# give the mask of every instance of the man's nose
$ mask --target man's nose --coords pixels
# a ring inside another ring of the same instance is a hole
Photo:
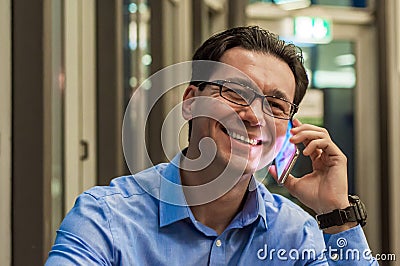
[[[249,106],[243,107],[239,113],[240,116],[242,120],[248,121],[251,126],[265,126],[266,123],[265,118],[265,113],[263,112],[262,105],[262,99],[255,99]]]

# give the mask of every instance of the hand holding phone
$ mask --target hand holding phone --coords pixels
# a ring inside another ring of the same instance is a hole
[[[275,159],[275,163],[277,176],[277,182],[279,185],[283,185],[294,166],[296,161],[299,156],[300,152],[297,146],[289,141],[292,136],[290,131],[293,127],[292,121],[289,120],[284,142],[281,149],[277,155]]]

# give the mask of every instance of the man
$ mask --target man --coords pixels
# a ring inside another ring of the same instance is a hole
[[[368,245],[359,223],[363,224],[365,219],[361,204],[355,198],[348,198],[346,157],[332,141],[325,129],[302,123],[294,118],[291,143],[306,145],[303,154],[312,158],[313,172],[300,178],[289,177],[284,184],[291,194],[319,214],[319,223],[291,201],[271,193],[254,179],[253,173],[269,164],[280,149],[287,130],[288,120],[292,120],[308,85],[308,81],[298,49],[293,45],[285,43],[269,32],[256,27],[237,27],[212,36],[196,52],[193,58],[193,77],[184,94],[182,109],[184,118],[189,120],[189,146],[168,164],[161,164],[134,175],[114,179],[109,187],[97,187],[86,192],[79,197],[74,207],[62,223],[46,265],[255,265],[261,264],[278,265],[350,264],[377,264],[368,252]],[[203,68],[197,64],[201,60],[214,61],[216,66]],[[272,166],[270,171],[276,175]]]

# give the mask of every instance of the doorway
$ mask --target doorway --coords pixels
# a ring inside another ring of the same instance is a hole
[[[282,39],[294,42],[294,20],[298,17],[321,18],[329,20],[331,24],[331,39],[324,43],[303,42],[295,44],[301,47],[305,56],[305,63],[310,79],[310,87],[300,107],[298,118],[304,122],[308,122],[322,126],[328,129],[332,138],[348,157],[349,192],[358,194],[368,207],[369,223],[364,229],[368,238],[372,250],[379,253],[381,240],[379,201],[380,197],[379,184],[379,154],[378,91],[378,86],[376,66],[377,59],[375,54],[376,44],[376,35],[375,22],[370,10],[327,6],[313,6],[296,10],[284,10],[270,3],[263,3],[257,2],[248,6],[246,10],[248,25],[257,25],[280,35]],[[296,166],[298,172],[309,171],[310,167],[305,159],[300,159]],[[301,113],[308,108],[314,108],[311,112]]]

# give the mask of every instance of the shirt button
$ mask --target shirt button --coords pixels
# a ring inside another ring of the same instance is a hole
[[[216,246],[219,247],[222,245],[221,239],[220,241],[219,238],[216,242]]]

